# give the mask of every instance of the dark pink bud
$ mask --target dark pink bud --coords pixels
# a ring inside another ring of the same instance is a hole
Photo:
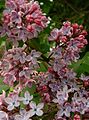
[[[30,14],[37,10],[38,8],[39,10],[39,5],[36,3],[35,2],[32,6],[32,9],[30,10]]]
[[[39,19],[35,19],[34,22],[39,25],[42,26],[41,21]]]
[[[73,23],[75,24],[72,24],[72,26],[74,29],[78,29],[78,27],[79,27],[77,23]]]
[[[61,40],[63,43],[67,42],[67,37],[66,36],[62,36],[61,39]]]
[[[32,19],[31,15],[27,15],[26,18],[26,19],[28,22],[32,22],[33,21],[33,17]]]
[[[84,85],[85,87],[89,86],[89,83],[87,79],[85,82],[84,80]]]
[[[5,16],[4,17],[4,23],[8,24],[10,21],[10,17],[11,16],[7,15]]]
[[[82,43],[78,45],[78,48],[83,48],[84,47],[84,43],[83,45]]]
[[[48,72],[53,73],[54,72],[53,68],[49,67],[51,68],[48,68]]]
[[[45,102],[50,102],[51,101],[50,96],[48,93],[44,93],[44,98]]]
[[[78,27],[82,30],[83,29],[83,25],[81,25]]]
[[[32,32],[33,31],[33,27],[30,25],[27,26],[27,31]]]
[[[47,91],[47,89],[48,89],[46,85],[45,85],[43,86],[42,87],[42,91]]]
[[[81,120],[80,115],[76,114],[75,116],[74,114],[74,119],[72,120]]]
[[[87,31],[85,30],[84,30],[80,33],[85,36],[87,35]]]

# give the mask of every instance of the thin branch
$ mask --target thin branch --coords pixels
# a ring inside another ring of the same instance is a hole
[[[67,0],[64,0],[65,3],[76,13],[80,15],[78,11],[72,6],[71,6],[70,2],[69,4]]]

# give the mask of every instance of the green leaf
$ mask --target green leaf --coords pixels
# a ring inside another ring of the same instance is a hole
[[[2,79],[0,79],[0,93],[2,93],[2,90],[7,91],[9,88],[9,86],[4,84]]]
[[[40,72],[46,72],[48,67],[48,64],[47,66],[45,62],[42,62],[38,65],[40,66],[37,71]]]
[[[74,71],[77,72],[80,76],[81,73],[88,74],[89,72],[89,52],[87,52],[84,57],[77,62],[72,64],[71,67],[71,69],[72,67]]]
[[[43,35],[39,36],[39,38],[34,39],[30,41],[29,42],[29,46],[32,48],[37,50],[38,51],[42,52],[44,54],[50,51],[50,45],[48,41],[47,35],[45,35],[41,34]]]

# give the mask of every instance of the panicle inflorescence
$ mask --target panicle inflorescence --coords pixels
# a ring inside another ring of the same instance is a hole
[[[26,52],[23,48],[17,47],[19,48],[14,48],[10,49],[7,51],[5,53],[2,60],[1,61],[0,68],[1,66],[1,72],[0,70],[1,76],[5,77],[4,78],[3,82],[9,85],[9,86],[13,86],[16,81],[16,84],[19,84],[23,86],[29,85],[27,84],[34,81],[32,77],[33,77],[33,74],[34,76],[36,72],[36,68],[39,67],[37,60],[37,58],[39,58],[41,54],[41,53],[34,50],[30,51],[32,52],[28,54],[27,51]]]
[[[14,42],[14,44],[19,40],[23,40],[24,42],[28,39],[36,38],[37,37],[39,32],[43,31],[43,29],[47,27],[48,21],[48,20],[44,14],[43,14],[39,4],[38,2],[33,0],[29,2],[26,0],[6,0],[6,6],[5,6],[6,8],[3,12],[3,20],[2,18],[3,24],[1,28],[0,26],[0,30],[1,36],[7,35],[10,40]]]
[[[75,24],[77,23],[71,24],[69,21],[65,22],[64,22],[62,27],[60,29],[54,28],[51,33],[49,37],[49,41],[57,42],[56,43],[56,47],[54,48],[50,51],[51,56],[51,60],[49,61],[51,65],[48,70],[46,74],[40,74],[39,79],[39,81],[41,88],[45,86],[46,86],[47,91],[42,91],[41,89],[41,92],[45,92],[49,94],[49,98],[53,99],[52,101],[58,105],[58,107],[59,111],[58,111],[55,119],[60,120],[63,118],[66,119],[66,117],[71,117],[71,113],[73,112],[74,113],[84,114],[89,111],[89,97],[88,92],[84,83],[88,82],[87,87],[89,84],[88,79],[89,81],[89,76],[80,75],[82,76],[79,78],[78,78],[76,73],[68,66],[72,64],[72,62],[76,62],[80,57],[79,54],[84,47],[87,43],[87,41],[85,37],[87,34],[82,25]],[[45,99],[43,99],[47,102],[50,102]],[[42,80],[40,79],[40,75],[42,79],[43,78]],[[79,85],[79,81],[80,83],[82,85]]]

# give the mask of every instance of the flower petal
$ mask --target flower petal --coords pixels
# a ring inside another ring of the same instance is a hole
[[[58,98],[57,100],[56,98],[52,100],[54,103],[58,103]]]
[[[42,109],[44,107],[44,103],[40,103],[37,105],[37,109]]]
[[[9,104],[13,102],[12,98],[7,97],[7,98],[4,99],[7,104]]]
[[[34,109],[36,109],[36,103],[32,101],[30,103],[30,107]]]
[[[64,111],[65,115],[65,116],[70,117],[70,112],[66,111]]]
[[[28,112],[30,117],[34,116],[36,112],[32,109]]]
[[[29,104],[29,100],[24,99],[23,102],[24,106],[25,105]]]
[[[22,120],[23,118],[23,116],[19,115],[15,115],[15,120]]]
[[[14,105],[12,104],[10,105],[8,105],[7,109],[10,111],[14,109]]]
[[[14,106],[17,107],[21,104],[20,103],[16,101]]]
[[[7,114],[5,112],[1,111],[0,112],[0,120],[5,117],[7,117]]]
[[[26,97],[24,98],[29,98],[30,96],[30,94],[27,90],[24,95]]]
[[[22,101],[26,98],[22,97],[19,97],[18,100],[20,101]]]
[[[63,109],[62,109],[58,111],[57,114],[58,118],[61,118],[59,117],[63,116]]]
[[[42,116],[43,115],[43,111],[39,109],[37,109],[36,114],[38,116]]]

